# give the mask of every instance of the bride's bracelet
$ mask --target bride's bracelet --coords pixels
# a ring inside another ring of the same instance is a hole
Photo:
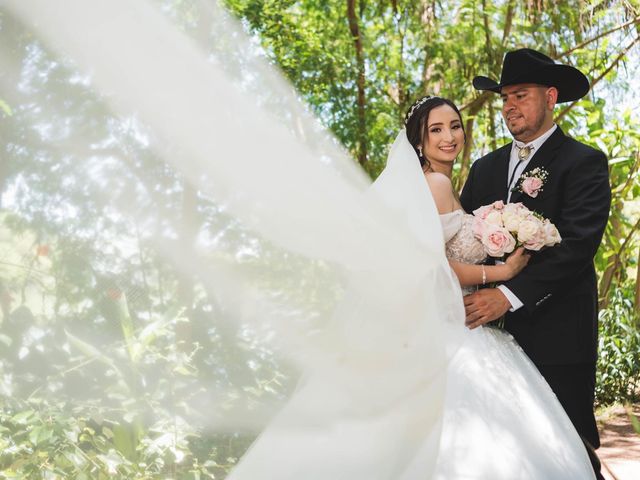
[[[484,264],[481,265],[482,271],[482,285],[485,285],[486,283],[486,273]]]

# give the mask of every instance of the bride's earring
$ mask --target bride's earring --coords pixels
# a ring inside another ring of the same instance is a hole
[[[426,163],[426,159],[423,154],[421,145],[417,147],[418,152],[418,156],[421,167],[425,168],[424,167]]]
[[[431,168],[431,164],[423,154],[422,150],[422,146],[417,146],[419,160],[422,167],[425,172],[429,171]]]

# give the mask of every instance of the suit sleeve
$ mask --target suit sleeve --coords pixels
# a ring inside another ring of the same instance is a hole
[[[558,217],[554,219],[562,237],[560,244],[535,254],[529,266],[517,276],[504,283],[523,303],[528,312],[532,312],[550,298],[578,285],[582,277],[589,274],[593,260],[600,243],[608,218],[611,199],[607,160],[602,152],[592,151],[580,161],[572,165],[560,192],[562,203]]]

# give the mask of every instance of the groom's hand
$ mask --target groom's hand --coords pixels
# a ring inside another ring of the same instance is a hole
[[[505,295],[497,288],[482,289],[474,293],[464,297],[464,302],[466,313],[466,317],[465,324],[469,329],[473,329],[499,318],[507,312],[511,306]]]

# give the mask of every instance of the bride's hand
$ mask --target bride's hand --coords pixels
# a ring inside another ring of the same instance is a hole
[[[507,258],[505,264],[508,268],[507,269],[508,275],[506,279],[507,280],[511,279],[523,270],[528,263],[530,259],[530,255],[523,247],[519,247]]]

